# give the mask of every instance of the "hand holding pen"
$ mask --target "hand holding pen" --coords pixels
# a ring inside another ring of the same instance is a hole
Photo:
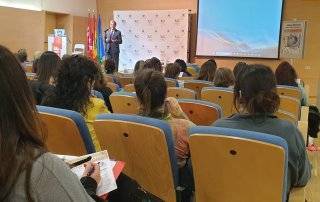
[[[83,177],[88,176],[94,179],[97,183],[98,185],[101,179],[100,171],[100,167],[99,163],[95,163],[89,162],[84,164],[85,170],[83,174]]]

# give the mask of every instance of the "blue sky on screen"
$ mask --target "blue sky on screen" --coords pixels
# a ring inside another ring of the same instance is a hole
[[[199,29],[208,32],[213,32],[221,34],[235,41],[243,41],[257,45],[265,45],[278,44],[278,41],[280,29],[280,24],[282,4],[282,0],[269,0],[265,1],[259,0],[199,0]]]

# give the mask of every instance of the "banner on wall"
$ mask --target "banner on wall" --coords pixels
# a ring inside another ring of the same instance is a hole
[[[61,59],[63,55],[67,54],[67,37],[65,36],[59,36],[49,35],[48,40],[48,51],[52,51],[56,53]]]
[[[305,33],[306,21],[284,21],[282,25],[281,46],[280,53],[280,57],[282,58],[295,59],[299,59],[303,58],[304,47]]]
[[[119,71],[126,72],[130,72],[133,70],[135,63],[139,60],[145,60],[154,57],[158,57],[164,64],[172,62],[179,58],[186,61],[188,57],[188,44],[189,14],[188,10],[142,10],[138,11],[114,11],[114,19],[117,23],[117,28],[122,32],[123,43],[120,47],[119,67]]]

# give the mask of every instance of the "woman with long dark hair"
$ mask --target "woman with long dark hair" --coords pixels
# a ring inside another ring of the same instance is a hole
[[[217,67],[217,65],[214,59],[211,59],[202,64],[199,75],[197,79],[200,80],[208,81],[213,82],[215,74]]]
[[[273,72],[269,67],[262,65],[248,65],[248,69],[237,78],[234,88],[234,106],[239,112],[231,117],[216,121],[213,125],[219,127],[240,129],[265,133],[272,135],[278,136],[286,140],[288,145],[288,162],[289,166],[288,170],[287,179],[288,195],[291,188],[298,186],[305,186],[310,178],[310,164],[305,149],[304,141],[300,132],[297,127],[290,122],[278,119],[277,117],[273,115],[278,109],[280,103],[280,99],[277,93],[276,86],[276,80]]]
[[[43,105],[66,109],[76,111],[82,114],[86,120],[87,125],[89,129],[93,142],[97,151],[101,150],[99,142],[95,134],[93,127],[93,122],[97,114],[103,113],[107,113],[109,112],[106,107],[104,101],[98,98],[93,97],[91,91],[93,88],[95,80],[99,77],[99,71],[97,66],[94,62],[83,56],[79,55],[74,55],[63,60],[57,76],[56,84],[55,88],[52,93],[45,97],[42,103]]]
[[[29,81],[29,84],[31,88],[36,101],[36,104],[41,104],[42,100],[50,90],[52,90],[57,73],[61,65],[61,60],[59,56],[55,53],[51,51],[46,51],[41,55],[39,59],[35,60],[34,63],[33,70],[35,70],[36,76],[35,80]]]
[[[0,45],[0,90],[1,94],[0,101],[1,104],[0,109],[0,158],[1,162],[0,171],[0,201],[93,201],[83,188],[80,182],[65,163],[53,155],[47,152],[44,143],[45,132],[41,128],[41,126],[30,88],[27,83],[26,75],[18,61],[12,53],[6,48]],[[97,185],[100,180],[100,169],[98,165],[88,164],[86,168],[85,174],[94,167],[92,174],[81,179],[88,192],[94,195],[93,197],[99,200],[95,193]]]

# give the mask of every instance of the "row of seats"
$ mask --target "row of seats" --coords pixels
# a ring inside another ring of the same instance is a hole
[[[189,130],[191,158],[195,183],[195,193],[197,201],[285,201],[286,185],[285,178],[287,171],[287,155],[288,150],[286,141],[276,136],[247,131],[210,127],[194,127]],[[94,122],[94,128],[102,149],[108,151],[110,158],[127,162],[123,173],[135,180],[147,191],[165,201],[176,201],[179,188],[179,178],[174,146],[174,142],[171,129],[167,122],[156,119],[134,115],[114,114],[100,114]],[[41,120],[48,130],[46,144],[50,152],[74,155],[81,155],[95,151],[87,128],[83,118],[79,113],[68,110],[58,109],[50,107],[38,106]],[[222,192],[222,190],[230,190],[230,192]],[[255,153],[251,151],[260,151]]]
[[[168,87],[168,96],[178,98],[181,106],[183,110],[194,123],[198,125],[211,125],[211,121],[215,121],[217,119],[207,119],[206,124],[202,121],[198,120],[199,118],[208,116],[208,111],[212,112],[217,109],[217,105],[219,105],[221,109],[218,110],[222,111],[219,117],[227,117],[235,113],[236,111],[233,106],[233,90],[228,88],[211,87],[207,87],[202,90],[201,95],[202,101],[194,99],[195,94],[191,89],[172,87]],[[131,114],[138,114],[138,102],[135,93],[129,92],[117,92],[110,95],[110,100],[114,113]],[[296,125],[300,117],[300,100],[292,97],[280,95],[280,109],[275,115],[282,119],[288,120]],[[182,104],[187,99],[180,99],[182,98],[188,98],[188,104]]]

